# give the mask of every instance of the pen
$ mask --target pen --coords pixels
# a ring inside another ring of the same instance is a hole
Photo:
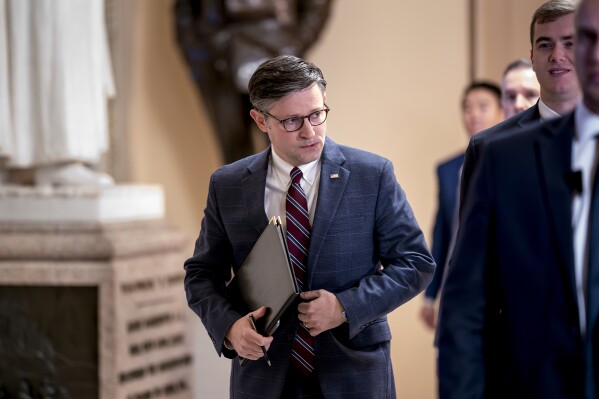
[[[262,351],[264,356],[264,358],[270,368],[271,364],[271,363],[266,350],[264,346],[261,346]],[[250,312],[249,316],[250,322],[253,329],[257,332],[253,316]]]

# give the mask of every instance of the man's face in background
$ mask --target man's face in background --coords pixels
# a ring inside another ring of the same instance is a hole
[[[502,80],[501,88],[502,94],[502,106],[506,119],[514,115],[527,109],[536,103],[540,95],[540,86],[535,73],[531,68],[522,67],[510,70],[505,75]]]

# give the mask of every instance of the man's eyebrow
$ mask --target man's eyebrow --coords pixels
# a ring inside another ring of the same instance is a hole
[[[570,34],[568,35],[560,36],[558,40],[561,41],[573,40],[575,35],[574,34]],[[543,42],[548,41],[553,41],[553,39],[549,37],[545,36],[541,36],[535,40],[535,43]]]
[[[535,43],[543,42],[547,41],[551,41],[553,40],[549,37],[543,36],[539,37],[535,40]]]
[[[535,43],[544,42],[550,42],[551,40],[551,38],[546,36],[541,36],[536,39],[538,40],[535,40]]]

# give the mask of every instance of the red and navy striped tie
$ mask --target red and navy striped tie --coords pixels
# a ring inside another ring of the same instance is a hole
[[[292,183],[287,193],[286,202],[287,236],[288,250],[298,285],[299,289],[303,290],[306,272],[308,249],[310,241],[311,231],[306,195],[301,187],[300,182],[302,175],[302,171],[295,166],[290,173]],[[294,341],[292,353],[292,363],[306,376],[311,374],[314,369],[314,339],[303,325],[300,325]]]

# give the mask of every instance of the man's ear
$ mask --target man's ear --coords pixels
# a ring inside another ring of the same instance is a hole
[[[260,112],[255,109],[250,110],[250,115],[257,125],[259,129],[263,132],[267,132],[266,125],[266,120],[265,115],[261,112]]]

